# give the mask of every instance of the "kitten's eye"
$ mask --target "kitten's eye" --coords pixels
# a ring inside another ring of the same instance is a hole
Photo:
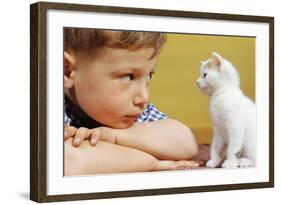
[[[207,73],[204,73],[203,76],[204,79],[207,75]]]

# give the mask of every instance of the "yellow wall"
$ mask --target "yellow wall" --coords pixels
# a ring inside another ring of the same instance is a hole
[[[172,118],[181,121],[191,128],[196,136],[199,143],[209,143],[211,140],[211,123],[208,114],[208,97],[202,94],[197,87],[195,83],[199,75],[199,68],[202,60],[209,59],[213,50],[232,62],[236,67],[240,73],[241,88],[245,94],[254,100],[255,96],[255,38],[247,37],[214,36],[206,35],[174,34],[168,34],[168,39],[166,44],[161,53],[155,75],[151,84],[151,101],[162,111]]]

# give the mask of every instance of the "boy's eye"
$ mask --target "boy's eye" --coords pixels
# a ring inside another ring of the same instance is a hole
[[[121,76],[121,79],[127,81],[135,80],[134,79],[134,75],[132,74],[128,74]]]
[[[136,76],[133,74],[125,74],[121,76],[121,79],[125,81],[131,81],[136,79]],[[146,78],[147,80],[151,80],[154,73],[155,72],[153,72],[149,73],[149,74]]]
[[[147,80],[151,80],[155,72],[150,72],[148,76],[147,75]]]
[[[203,76],[204,79],[207,75],[207,73],[204,73]]]

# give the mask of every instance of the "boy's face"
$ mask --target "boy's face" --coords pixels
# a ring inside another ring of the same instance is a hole
[[[143,111],[149,100],[149,86],[153,72],[156,66],[158,56],[156,54],[152,59],[151,57],[154,51],[154,48],[143,48],[138,50],[132,51],[125,49],[109,48],[105,48],[104,53],[97,57],[92,59],[83,60],[78,66],[73,68],[69,77],[65,77],[65,88],[70,88],[75,94],[75,100],[82,110],[87,113],[90,117],[107,126],[115,128],[126,128],[132,126],[137,118]]]

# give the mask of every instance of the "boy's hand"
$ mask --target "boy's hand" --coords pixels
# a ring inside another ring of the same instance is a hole
[[[198,168],[200,164],[198,162],[191,160],[182,160],[178,161],[174,161],[176,162],[170,167],[175,170],[188,169],[193,169]]]
[[[66,140],[73,137],[72,145],[76,147],[80,146],[82,143],[86,138],[89,138],[90,132],[91,131],[87,128],[83,127],[78,128],[71,126],[66,125],[64,128],[64,140]]]
[[[118,131],[115,129],[110,128],[106,127],[102,127],[91,129],[86,128],[84,127],[76,128],[72,126],[65,126],[64,129],[65,129],[64,134],[64,140],[66,140],[72,137],[73,137],[73,140],[72,145],[76,147],[80,146],[83,142],[86,139],[90,139],[90,144],[94,146],[96,145],[99,140],[107,141],[108,142],[112,143],[116,143],[117,133]]]
[[[66,125],[64,125],[64,140],[66,140],[72,137],[74,137],[77,131],[77,128],[72,126]]]
[[[98,127],[100,128],[95,128],[90,130],[90,144],[93,146],[95,146],[99,140],[100,140],[112,143],[113,144],[117,143],[116,142],[118,131],[118,129],[115,129],[107,127]]]
[[[195,169],[199,167],[199,163],[195,162],[197,161],[189,160],[181,160],[177,161],[169,160],[159,160],[156,166],[154,167],[152,171],[156,171],[171,170],[180,170],[191,169]]]
[[[69,126],[65,126],[64,129],[64,140],[66,140],[72,137],[73,137],[72,145],[75,147],[79,147],[83,142],[84,140],[89,138],[91,133],[91,130],[87,128],[83,127],[75,128],[77,127]]]

